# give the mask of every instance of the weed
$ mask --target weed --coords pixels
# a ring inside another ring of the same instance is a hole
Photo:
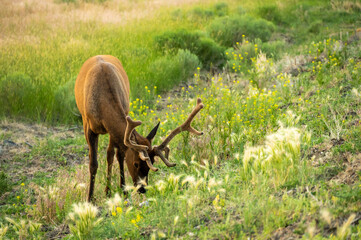
[[[5,173],[1,171],[0,174],[0,195],[2,195],[6,192],[11,190],[12,187],[9,179],[6,173]]]
[[[35,221],[20,219],[19,221],[8,217],[4,218],[10,223],[11,223],[13,228],[18,236],[20,240],[32,238],[30,239],[41,239],[40,236],[40,230],[41,224],[34,222]]]
[[[104,219],[100,218],[97,218],[98,208],[87,202],[84,202],[86,203],[73,204],[72,209],[73,207],[73,211],[69,213],[68,218],[70,222],[69,227],[71,232],[76,238],[81,239],[88,239],[92,238],[92,232],[93,228],[100,224],[100,222]]]

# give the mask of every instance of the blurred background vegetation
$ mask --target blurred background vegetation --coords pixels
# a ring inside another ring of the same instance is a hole
[[[108,54],[118,57],[122,62],[131,82],[131,97],[134,99],[147,93],[145,86],[155,90],[146,100],[150,106],[157,95],[164,92],[185,81],[196,72],[197,67],[201,67],[202,71],[220,72],[232,65],[232,58],[226,55],[244,38],[259,45],[266,54],[275,58],[285,49],[289,52],[296,52],[300,44],[312,40],[318,41],[328,34],[338,34],[338,28],[342,27],[351,30],[354,23],[360,20],[361,7],[357,1],[326,0],[320,1],[294,0],[290,1],[256,0],[239,2],[234,0],[220,1],[158,1],[154,3],[150,1],[86,0],[51,0],[16,2],[5,0],[0,11],[0,97],[1,104],[0,116],[10,118],[51,123],[71,123],[78,120],[73,91],[74,83],[80,68],[84,61],[93,55]],[[243,46],[236,51],[248,55],[248,59],[257,54]],[[247,74],[247,67],[238,70]]]

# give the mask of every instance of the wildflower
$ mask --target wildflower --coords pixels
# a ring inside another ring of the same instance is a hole
[[[122,199],[118,193],[117,192],[114,196],[114,198],[109,199],[106,203],[108,206],[109,211],[112,212],[113,217],[114,216],[116,215],[113,215],[113,211],[115,214],[115,212],[120,205],[121,207]]]

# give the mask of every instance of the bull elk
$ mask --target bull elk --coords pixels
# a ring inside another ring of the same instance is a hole
[[[183,131],[188,131],[197,135],[202,135],[203,133],[196,130],[190,125],[196,115],[203,107],[201,99],[197,99],[197,104],[185,122],[171,132],[159,146],[152,146],[152,141],[156,134],[159,126],[159,122],[145,138],[134,129],[141,124],[141,121],[134,121],[128,116],[129,110],[129,83],[128,78],[119,60],[115,57],[107,55],[101,55],[90,58],[86,61],[81,68],[75,84],[75,96],[77,106],[82,116],[85,137],[89,146],[89,159],[90,181],[88,196],[88,201],[92,201],[96,174],[98,167],[97,155],[98,141],[99,134],[109,134],[109,144],[107,150],[107,179],[105,191],[108,197],[110,194],[110,190],[112,167],[115,153],[119,163],[120,169],[120,187],[124,190],[125,183],[124,172],[124,158],[135,186],[141,185],[138,190],[141,193],[146,192],[142,179],[147,183],[149,170],[155,171],[159,170],[153,166],[155,156],[157,156],[169,167],[174,167],[176,164],[168,160],[170,150],[167,146],[172,139],[178,134]]]

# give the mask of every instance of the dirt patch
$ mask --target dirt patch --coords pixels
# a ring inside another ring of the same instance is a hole
[[[354,156],[348,161],[344,162],[345,170],[341,172],[332,178],[331,181],[340,184],[346,184],[350,185],[354,184],[361,179],[360,178],[359,174],[361,173],[361,153],[357,154],[359,155]]]
[[[280,228],[276,230],[273,234],[271,238],[273,240],[286,240],[299,239],[302,237],[297,234],[294,233],[294,232],[297,227],[297,226],[293,224],[293,225],[288,226],[284,228]]]
[[[311,164],[315,167],[321,166],[328,162],[332,160],[333,156],[331,150],[333,146],[332,142],[324,142],[315,146],[310,149],[310,154],[307,156],[312,160]]]
[[[65,149],[70,148],[64,151],[67,153],[62,156],[66,161],[62,162],[46,159],[42,156],[32,155],[28,157],[32,150],[40,145],[45,139],[60,140],[71,138],[73,138],[82,134],[82,129],[78,127],[47,127],[42,125],[8,122],[2,122],[0,125],[0,166],[11,178],[14,183],[24,177],[29,178],[33,177],[37,172],[46,172],[50,176],[59,169],[59,166],[63,164],[68,165],[78,164],[84,161],[84,158],[74,153],[72,153],[71,146],[64,146]]]
[[[63,224],[56,227],[56,228],[50,231],[47,229],[41,229],[45,232],[47,232],[46,234],[46,238],[49,239],[62,239],[71,232],[70,231],[68,224]]]

